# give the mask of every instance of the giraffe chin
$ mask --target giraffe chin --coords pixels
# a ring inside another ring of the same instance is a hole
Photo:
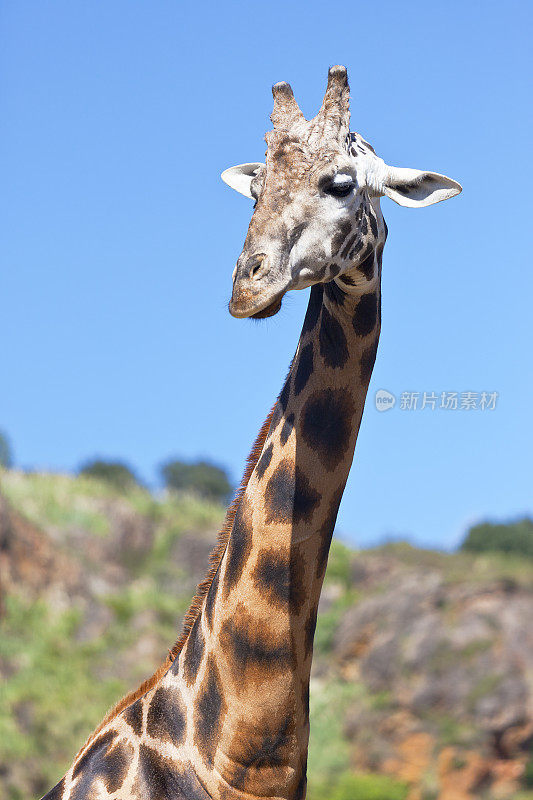
[[[256,313],[251,315],[251,319],[262,319],[267,318],[273,316],[278,313],[281,307],[282,303],[282,298],[279,298],[272,303],[268,306],[260,311]]]

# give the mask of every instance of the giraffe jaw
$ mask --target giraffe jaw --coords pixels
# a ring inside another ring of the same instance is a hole
[[[273,316],[277,314],[281,308],[282,302],[282,298],[279,298],[271,303],[271,304],[262,310],[251,315],[251,318],[256,319],[262,319],[267,318]]]
[[[272,299],[272,297],[261,303],[247,302],[246,298],[240,297],[236,299],[232,296],[228,307],[231,315],[236,318],[245,318],[262,319],[273,316],[279,312],[285,291],[277,293]]]

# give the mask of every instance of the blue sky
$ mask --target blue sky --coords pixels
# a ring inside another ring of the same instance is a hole
[[[148,482],[156,482],[156,465],[169,456],[205,456],[227,465],[237,480],[254,435],[276,396],[297,342],[308,293],[291,293],[279,315],[261,324],[232,319],[227,312],[233,266],[242,246],[252,205],[220,182],[220,171],[237,162],[262,160],[274,81],[289,80],[305,114],[314,115],[322,99],[329,64],[347,64],[352,92],[352,123],[390,164],[442,171],[464,184],[461,197],[421,210],[403,209],[386,199],[381,203],[390,231],[384,256],[382,337],[353,468],[339,516],[339,531],[362,546],[396,535],[436,547],[454,547],[467,525],[482,518],[504,518],[532,512],[531,423],[533,387],[531,364],[531,168],[530,37],[533,9],[524,2],[395,2],[339,4],[316,2],[181,3],[152,0],[83,3],[4,1],[1,13],[1,126],[0,427],[10,434],[18,465],[68,471],[93,455],[126,459]],[[393,392],[498,391],[499,397],[494,411],[393,410],[379,414],[373,400],[378,388]]]

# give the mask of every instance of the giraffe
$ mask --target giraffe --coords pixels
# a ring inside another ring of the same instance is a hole
[[[253,446],[240,488],[229,510],[208,570],[186,617],[183,632],[164,663],[148,681],[117,704],[83,746],[64,778],[45,796],[46,800],[231,800],[303,800],[306,792],[306,768],[309,727],[309,681],[318,603],[336,517],[353,456],[368,387],[376,355],[381,319],[381,261],[387,230],[379,205],[382,195],[408,207],[425,206],[459,194],[460,184],[436,173],[388,166],[359,134],[349,132],[349,91],[346,68],[338,66],[329,69],[327,88],[318,115],[306,121],[287,82],[274,85],[273,129],[266,134],[266,163],[241,164],[221,174],[227,184],[256,202],[247,235],[235,269],[229,310],[232,316],[262,318],[277,314],[286,291],[311,287],[309,302],[297,348],[286,381]]]

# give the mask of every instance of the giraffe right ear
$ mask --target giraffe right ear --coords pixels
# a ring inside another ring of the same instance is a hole
[[[221,173],[221,177],[224,182],[232,188],[243,195],[254,199],[250,190],[252,181],[260,169],[266,165],[256,162],[237,165],[229,168]]]
[[[406,168],[399,168],[385,165],[386,174],[382,184],[382,192],[398,204],[407,207],[424,207],[450,198],[460,193],[462,189],[461,184],[446,176],[438,173]]]

